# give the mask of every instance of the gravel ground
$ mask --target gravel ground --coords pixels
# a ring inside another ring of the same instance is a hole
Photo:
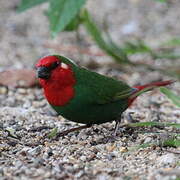
[[[180,166],[179,155],[180,149],[171,147],[162,147],[161,143],[174,133],[179,133],[177,129],[171,128],[145,128],[131,129],[125,128],[115,137],[112,136],[114,128],[114,123],[108,123],[97,126],[78,132],[74,132],[58,139],[49,139],[47,136],[55,126],[61,131],[78,125],[56,115],[49,106],[43,96],[42,91],[39,87],[30,88],[26,89],[22,88],[8,88],[0,86],[0,179],[6,180],[13,179],[47,179],[51,180],[56,179],[96,179],[100,180],[113,179],[140,179],[159,180],[163,179],[168,180],[180,177]],[[0,1],[0,70],[25,67],[32,68],[39,57],[51,53],[63,54],[74,59],[79,63],[96,71],[111,76],[122,79],[130,84],[145,83],[153,80],[166,79],[170,78],[159,73],[135,68],[128,68],[123,70],[112,62],[110,58],[106,56],[96,56],[78,53],[82,47],[86,47],[94,53],[100,51],[89,38],[81,27],[80,30],[83,38],[87,41],[79,43],[76,38],[76,33],[61,33],[57,38],[52,40],[49,36],[48,24],[42,12],[46,7],[46,5],[36,8],[30,10],[25,13],[17,14],[15,10],[18,1],[14,0],[13,3],[9,1]],[[110,31],[114,40],[120,43],[125,40],[133,39],[135,37],[142,38],[154,46],[158,43],[168,39],[179,35],[180,21],[180,2],[174,1],[167,4],[156,3],[151,0],[131,0],[127,1],[119,0],[97,0],[91,1],[89,0],[87,5],[95,17],[101,23],[105,16],[110,26]],[[163,95],[157,89],[139,97],[132,107],[127,110],[124,114],[123,121],[126,122],[132,120],[142,122],[148,121],[171,122],[180,123],[180,110],[174,105]],[[178,82],[169,87],[176,93],[180,93],[180,83]],[[165,60],[163,61],[155,62],[157,66],[165,66],[170,62]],[[138,146],[145,143],[158,144],[145,148],[141,148]],[[74,52],[71,47],[76,47]],[[136,60],[137,56],[131,58]]]

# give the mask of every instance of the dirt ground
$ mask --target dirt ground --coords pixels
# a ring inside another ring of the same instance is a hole
[[[0,85],[0,179],[5,180],[18,179],[34,179],[41,180],[46,179],[50,180],[59,179],[92,179],[105,180],[116,179],[129,180],[133,179],[164,180],[176,179],[180,178],[180,149],[171,147],[162,147],[161,142],[173,134],[180,133],[176,128],[152,128],[122,129],[115,138],[112,136],[115,122],[100,125],[78,132],[73,132],[57,140],[46,137],[55,126],[60,131],[79,125],[56,115],[49,106],[43,96],[42,91],[39,87],[29,88],[7,88]],[[140,83],[141,84],[152,81],[172,78],[157,72],[148,71],[141,68],[132,67],[124,69],[113,62],[111,58],[105,55],[98,56],[96,52],[101,52],[81,26],[79,32],[82,36],[77,40],[77,32],[61,32],[56,39],[51,39],[49,34],[48,21],[42,12],[47,8],[47,4],[29,10],[24,13],[19,14],[15,11],[19,0],[9,1],[4,1],[0,0],[0,71],[10,69],[33,68],[38,58],[48,54],[62,54],[74,59],[77,63],[93,70],[97,72],[123,80],[132,85]],[[105,19],[109,27],[109,31],[114,41],[121,44],[125,41],[139,38],[144,40],[153,47],[169,39],[180,36],[180,1],[176,0],[166,3],[158,3],[154,0],[88,0],[87,7],[99,24],[99,27]],[[157,89],[138,98],[131,108],[124,113],[123,121],[126,122],[133,120],[141,122],[149,121],[170,122],[180,123],[180,110],[173,104]],[[157,66],[164,66],[170,62],[165,59],[153,62],[150,57],[141,55],[131,57],[135,62],[137,59],[146,60]],[[169,87],[176,93],[180,94],[180,83],[177,82]],[[151,143],[157,144],[146,148],[140,147],[140,144]],[[178,65],[179,60],[172,61]]]

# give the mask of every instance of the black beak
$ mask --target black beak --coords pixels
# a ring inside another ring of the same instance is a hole
[[[43,79],[48,79],[49,78],[51,73],[49,69],[47,67],[41,66],[43,67],[38,67],[37,70],[37,77]]]

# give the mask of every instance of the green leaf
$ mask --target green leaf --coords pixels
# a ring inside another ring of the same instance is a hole
[[[153,58],[156,59],[169,59],[173,60],[180,59],[180,54],[171,52],[159,52],[157,53],[153,53]]]
[[[173,137],[169,138],[161,142],[157,143],[144,143],[137,146],[134,146],[128,149],[131,151],[137,150],[141,148],[143,149],[149,147],[153,145],[157,146],[166,147],[176,147],[174,148],[180,147],[180,140],[176,137]]]
[[[86,1],[87,0],[50,0],[50,5],[49,9],[47,13],[50,23],[50,28],[52,36],[54,37],[56,36],[58,32],[63,31],[66,27],[75,17]]]
[[[138,149],[142,148],[143,149],[151,146],[153,144],[149,143],[142,143],[144,144],[139,144],[141,145],[137,146]]]
[[[56,136],[58,131],[58,128],[53,128],[51,132],[49,133],[48,138],[50,138],[50,139]]]
[[[99,47],[106,52],[109,56],[113,57],[114,60],[120,63],[124,63],[131,64],[131,63],[128,59],[126,52],[124,52],[122,48],[121,48],[113,42],[110,36],[106,32],[106,37],[104,37],[102,32],[101,32],[97,26],[93,21],[93,20],[87,10],[84,10],[81,14],[81,18],[83,19],[83,23],[85,26],[87,30]]]
[[[65,27],[64,31],[72,31],[77,29],[81,22],[81,20],[79,16],[80,15],[76,16],[75,19],[74,17],[72,21],[71,19],[71,22]]]
[[[169,123],[155,122],[140,122],[136,123],[133,123],[127,124],[127,126],[132,127],[139,127],[152,126],[150,127],[155,126],[171,126],[176,128],[180,128],[180,124],[176,123]]]
[[[166,2],[168,1],[166,0],[156,0],[156,1],[165,3]]]
[[[139,149],[144,149],[153,145],[155,144],[149,143],[144,143],[142,144],[141,144],[127,148],[130,150],[128,151],[134,152],[132,151],[137,151]]]
[[[129,41],[125,43],[124,50],[126,53],[132,55],[130,54],[141,53],[152,53],[152,51],[150,47],[146,45],[144,41],[140,40],[136,40],[135,42],[129,42]]]
[[[18,9],[18,12],[21,12],[28,9],[41,4],[46,2],[49,0],[21,0],[20,6],[19,4],[17,11]]]
[[[163,43],[162,45],[173,46],[179,46],[180,44],[180,38],[176,38],[169,40]]]
[[[163,142],[163,146],[165,147],[169,146],[170,147],[180,147],[180,140],[174,137],[175,138],[170,138],[166,140]]]
[[[162,87],[161,86],[160,91],[168,97],[173,103],[179,107],[180,107],[180,96],[176,95],[168,89],[164,87]]]
[[[15,138],[19,139],[19,138],[16,134],[16,133],[15,129],[11,128],[12,127],[8,127],[5,129],[9,134],[8,135]]]

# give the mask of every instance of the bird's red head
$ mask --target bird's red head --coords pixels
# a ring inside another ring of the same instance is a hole
[[[53,66],[51,65],[54,63],[60,63],[60,60],[55,56],[48,56],[41,58],[36,65],[37,68],[42,66],[47,67]]]
[[[69,102],[69,100],[73,98],[74,94],[75,77],[71,65],[65,63],[57,56],[48,56],[41,58],[36,65],[37,71],[37,75],[39,79],[39,81],[44,90],[44,93],[49,103],[56,106],[62,106]]]

